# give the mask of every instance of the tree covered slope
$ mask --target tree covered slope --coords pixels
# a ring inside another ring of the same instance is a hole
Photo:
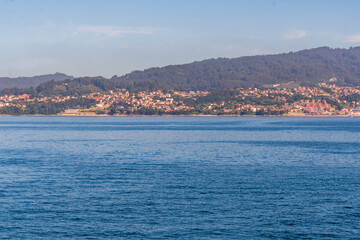
[[[360,47],[345,49],[333,49],[326,47],[298,51],[283,54],[243,57],[231,59],[223,58],[213,59],[181,65],[172,65],[160,68],[152,68],[142,71],[135,71],[120,77],[114,77],[111,79],[125,83],[147,81],[152,81],[170,88],[179,88],[196,90],[244,87],[261,87],[265,85],[283,83],[291,81],[302,84],[313,84],[327,81],[335,77],[340,84],[349,85],[360,85]]]
[[[224,58],[212,59],[181,65],[172,65],[160,68],[152,68],[142,71],[135,71],[120,77],[115,76],[110,79],[99,77],[89,77],[75,78],[62,74],[45,75],[31,78],[7,79],[0,79],[0,95],[9,94],[19,94],[24,93],[50,95],[78,95],[92,92],[112,90],[119,88],[124,88],[132,91],[166,89],[201,90],[224,89],[271,86],[277,84],[292,82],[296,84],[313,85],[322,82],[335,81],[339,85],[360,86],[360,47],[345,49],[333,49],[326,47],[319,48],[281,54],[234,58],[230,59]]]
[[[11,88],[21,88],[36,87],[42,83],[52,80],[59,81],[67,79],[73,79],[73,77],[60,73],[56,73],[54,74],[50,74],[31,77],[22,77],[14,78],[4,77],[0,77],[0,89]]]

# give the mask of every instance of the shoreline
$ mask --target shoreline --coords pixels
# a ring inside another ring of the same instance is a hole
[[[347,117],[349,118],[356,117],[360,117],[360,115],[308,115],[304,114],[294,115],[201,115],[197,114],[181,115],[173,115],[169,114],[159,115],[119,115],[97,114],[85,114],[81,115],[69,114],[63,114],[43,115],[39,114],[29,115],[4,115],[0,114],[0,117],[110,117],[114,118],[119,117],[119,118],[126,117],[237,117],[242,118],[240,117],[250,118],[255,117],[253,118],[270,117],[277,117],[300,118],[330,118],[339,117],[343,118]]]

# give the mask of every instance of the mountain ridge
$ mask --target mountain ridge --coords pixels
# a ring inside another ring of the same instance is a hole
[[[315,85],[322,82],[336,81],[338,85],[355,86],[360,86],[360,47],[354,47],[347,49],[323,47],[308,49],[295,52],[267,55],[248,56],[236,58],[226,58],[208,59],[191,63],[150,68],[142,71],[136,71],[120,76],[114,76],[109,79],[101,77],[83,77],[75,78],[64,74],[56,73],[57,79],[52,75],[37,76],[37,81],[29,81],[30,78],[18,78],[19,85],[12,79],[13,88],[24,88],[24,82],[37,89],[38,93],[57,94],[79,94],[93,91],[112,90],[116,88],[124,88],[132,90],[150,90],[161,89],[194,90],[227,89],[255,87],[259,88],[290,84],[301,85]],[[18,89],[6,90],[0,77],[0,89],[7,91],[1,93],[14,93],[25,92]],[[28,88],[27,92],[35,91]]]
[[[68,79],[74,79],[74,77],[61,73],[56,72],[58,73],[50,74],[38,75],[30,77],[14,77],[16,78],[8,77],[0,77],[0,89],[13,88],[23,88],[36,87],[40,85],[40,84],[51,80],[60,81]]]
[[[279,84],[291,81],[303,84],[310,84],[322,82],[335,78],[342,84],[351,85],[360,85],[360,47],[355,47],[347,49],[323,47],[308,49],[295,52],[267,55],[246,56],[235,58],[226,58],[208,59],[191,63],[152,68],[146,69],[142,71],[134,71],[119,77],[113,77],[112,80],[123,82],[153,81],[167,86],[171,88],[182,88],[194,90],[201,90],[215,88],[259,87],[271,84]]]

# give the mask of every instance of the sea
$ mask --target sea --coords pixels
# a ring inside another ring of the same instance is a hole
[[[236,117],[0,117],[0,239],[360,239],[360,118],[344,118]]]

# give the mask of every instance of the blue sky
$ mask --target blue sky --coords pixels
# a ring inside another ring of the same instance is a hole
[[[346,48],[360,45],[360,1],[356,0],[195,0],[82,0],[0,0],[0,76],[30,76],[57,72],[61,72],[76,76],[101,76],[109,77],[147,68],[186,63],[210,58],[225,57],[235,57],[253,55],[279,53],[323,46]]]

